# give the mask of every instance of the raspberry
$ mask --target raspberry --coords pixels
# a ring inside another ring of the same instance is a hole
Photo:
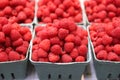
[[[116,12],[117,10],[116,6],[114,4],[111,4],[107,5],[107,9],[106,7],[107,11]]]
[[[7,24],[2,27],[2,31],[7,35],[9,35],[11,31],[11,24]]]
[[[69,26],[68,27],[70,32],[78,30],[77,29],[77,25],[72,21],[70,21],[68,22]]]
[[[82,41],[81,39],[81,44],[86,45],[88,44],[88,38],[86,37],[84,37]]]
[[[120,27],[116,27],[118,28],[113,29],[111,33],[112,36],[116,38],[120,39],[120,33],[119,35],[120,31]]]
[[[81,38],[79,36],[75,36],[75,42],[74,42],[76,46],[80,46],[81,42]]]
[[[116,16],[117,15],[113,12],[109,12],[108,15],[109,18],[112,18]]]
[[[0,52],[0,62],[8,61],[8,57],[6,53],[4,52]]]
[[[0,6],[1,4],[0,8],[2,9],[6,7],[9,3],[9,0],[0,0]]]
[[[39,49],[39,45],[38,44],[34,44],[32,47],[32,49],[33,51]]]
[[[114,44],[113,50],[116,54],[120,55],[120,44],[116,44],[115,46]]]
[[[71,7],[67,10],[67,13],[71,14],[70,15],[70,16],[74,16],[75,14],[75,10],[73,6]]]
[[[52,37],[54,38],[50,38],[50,41],[52,45],[56,44],[60,44],[60,39],[57,37]]]
[[[64,12],[63,15],[64,18],[68,18],[70,16],[69,13]]]
[[[28,48],[22,45],[23,46],[18,46],[16,49],[16,51],[25,55],[26,55]]]
[[[47,6],[41,6],[42,10],[41,8],[42,16],[46,17],[49,16],[50,12],[48,7],[47,9]]]
[[[12,47],[7,47],[5,51],[8,55],[10,52],[11,51],[13,51]]]
[[[33,11],[29,8],[24,8],[24,11],[25,13],[28,17],[33,15]]]
[[[70,34],[66,36],[65,41],[68,42],[74,42],[75,40],[75,36],[72,34]]]
[[[27,19],[27,17],[25,13],[26,12],[20,11],[22,12],[19,12],[17,17],[19,21],[23,21]]]
[[[65,54],[63,55],[62,56],[62,62],[66,63],[71,62],[73,61],[71,56],[67,55],[69,54]]]
[[[23,44],[23,39],[21,38],[17,39],[19,40],[14,41],[12,45],[15,47],[19,46]]]
[[[70,55],[74,60],[79,54],[77,49],[75,48],[71,51]]]
[[[37,51],[33,51],[32,56],[32,60],[34,61],[38,61],[38,52]]]
[[[51,12],[50,17],[52,20],[57,19],[57,15],[53,13],[52,14]]]
[[[70,52],[72,51],[74,47],[74,43],[70,42],[68,42],[64,44],[64,50],[69,53]]]
[[[62,52],[62,48],[58,45],[53,45],[51,48],[51,52],[55,54],[61,54]]]
[[[62,3],[61,0],[54,0],[54,4],[57,6],[61,4]]]
[[[22,37],[22,35],[17,31],[19,30],[11,30],[10,37],[12,38],[10,39],[14,41]]]
[[[42,49],[40,49],[42,48],[38,49],[38,57],[40,57],[44,58],[48,56],[48,53]]]
[[[96,46],[94,50],[95,50],[95,54],[97,54],[99,51],[104,50],[104,46],[103,45],[100,45]]]
[[[98,16],[98,18],[103,19],[105,19],[107,15],[107,12],[106,11],[102,11],[97,14]]]
[[[33,44],[39,44],[41,41],[42,40],[38,37],[35,37],[33,41]]]
[[[0,43],[6,42],[5,41],[5,34],[2,32],[0,32]]]
[[[120,2],[119,0],[115,0],[115,5],[118,7],[120,7],[120,4],[119,6]]]
[[[107,36],[109,35],[104,35],[102,38],[102,42],[104,45],[108,45],[111,44],[113,39],[112,38],[112,37]]]
[[[97,53],[97,58],[100,60],[106,60],[108,55],[106,51],[104,50],[102,50]]]
[[[50,44],[50,40],[46,39],[45,39],[41,41],[39,45],[39,47],[46,51],[49,51],[51,43]]]
[[[3,25],[7,24],[8,23],[8,19],[5,17],[0,17],[0,24]]]
[[[60,39],[64,39],[69,33],[70,32],[66,29],[60,28],[58,32],[58,36]]]
[[[10,61],[20,60],[20,54],[18,52],[14,51],[10,51],[9,56],[8,54]]]
[[[119,61],[119,56],[113,52],[109,52],[107,59],[111,61]]]
[[[75,60],[77,62],[84,62],[85,60],[86,59],[82,56],[78,56]]]
[[[77,14],[74,19],[75,22],[81,22],[82,20],[82,14]]]
[[[39,58],[39,61],[44,62],[48,62],[48,58]]]
[[[109,52],[113,51],[113,46],[107,45],[105,48],[106,51]]]
[[[50,17],[45,17],[43,20],[44,23],[51,23],[52,21]]]
[[[54,53],[49,53],[48,57],[50,62],[54,62],[52,63],[57,62],[61,59],[60,58],[59,55],[53,54]]]
[[[55,10],[55,12],[57,15],[58,16],[62,16],[64,11],[62,9],[58,8]]]
[[[56,8],[56,5],[50,1],[47,3],[47,5],[48,7],[51,12],[54,12]]]
[[[53,37],[57,36],[58,30],[57,32],[57,28],[53,27],[47,27],[48,36],[51,38],[52,37]]]
[[[31,32],[27,32],[23,37],[24,40],[26,41],[30,41],[32,37],[32,36]]]
[[[73,2],[70,0],[64,0],[63,3],[63,5],[67,8],[71,6],[72,6]]]
[[[6,47],[10,47],[11,45],[11,39],[8,37],[6,37],[5,45]]]
[[[7,6],[3,9],[5,10],[3,10],[6,15],[10,15],[12,11],[12,8],[9,6]]]
[[[20,31],[19,29],[20,34],[24,35],[25,34],[28,32],[30,32],[29,28],[27,27],[20,27]]]
[[[25,58],[25,56],[21,54],[20,56],[20,60],[24,60]]]
[[[78,51],[80,56],[84,56],[85,57],[88,51],[88,49],[86,45],[82,45],[78,47]]]
[[[15,10],[18,12],[22,11],[24,8],[23,6],[19,5],[20,6],[16,6]]]

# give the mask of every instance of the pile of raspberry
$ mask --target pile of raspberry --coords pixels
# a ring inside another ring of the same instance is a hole
[[[55,21],[58,20],[65,18],[69,18],[69,19],[73,20],[78,23],[78,22],[82,22],[82,11],[81,9],[79,0],[39,0],[37,14],[38,20],[39,22],[50,23]]]
[[[112,21],[112,22],[104,24],[105,23],[96,23],[92,24],[89,28],[90,32],[90,36],[94,47],[95,54],[97,58],[97,59],[101,60],[116,61],[120,61],[120,19],[118,18],[117,18]]]
[[[34,16],[34,12],[35,8],[34,10],[35,2],[34,0],[0,0],[0,20],[2,16],[3,17],[7,18],[10,23],[15,23],[13,22],[22,23],[31,23],[33,20]]]
[[[86,30],[85,30],[81,27],[77,25],[76,25],[74,21],[70,21],[69,19],[63,19],[54,23],[47,24],[46,26],[39,26],[35,28],[35,37],[33,41],[32,52],[32,59],[33,61],[44,62],[62,63],[75,62],[83,62],[87,60],[87,55],[88,49],[87,44],[88,46],[88,35]]]
[[[102,23],[100,22],[107,23],[113,21],[111,20],[117,17],[120,17],[120,0],[85,0],[84,5],[85,3],[85,8],[86,12],[89,22],[93,22]]]
[[[0,23],[0,62],[12,61],[21,60],[25,59],[26,58],[26,54],[29,46],[29,42],[30,42],[32,36],[31,32],[29,28],[24,26],[25,27],[20,26],[19,24],[15,23],[13,24],[10,23],[2,25]]]

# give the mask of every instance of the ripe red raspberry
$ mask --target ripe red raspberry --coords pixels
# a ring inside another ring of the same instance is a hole
[[[35,37],[33,40],[33,44],[39,44],[41,41],[42,40],[38,37]]]
[[[74,60],[79,54],[77,49],[75,48],[71,51],[70,55]]]
[[[32,60],[34,61],[38,61],[38,52],[36,50],[32,52]]]
[[[2,29],[2,30],[5,34],[6,35],[10,35],[11,29],[11,24],[7,24],[3,26]]]
[[[50,0],[47,4],[48,7],[51,12],[54,12],[56,8],[56,5],[51,1]]]
[[[69,53],[70,52],[72,51],[74,47],[74,43],[70,42],[68,42],[64,44],[64,50]]]
[[[66,29],[60,28],[58,32],[58,36],[60,39],[64,39],[69,33],[70,32]]]
[[[107,45],[105,48],[106,51],[109,52],[113,51],[113,46]]]
[[[97,54],[99,51],[104,50],[104,46],[103,45],[100,45],[96,46],[94,50],[95,50],[95,54]]]
[[[71,14],[70,15],[70,16],[74,16],[75,14],[75,10],[73,6],[72,5],[69,9],[68,7],[67,13]]]
[[[5,34],[2,32],[0,32],[0,43],[6,42],[5,41]]]
[[[57,19],[57,15],[53,13],[52,14],[51,12],[50,17],[52,20]]]
[[[108,45],[111,44],[113,39],[111,39],[113,38],[107,35],[104,35],[102,38],[102,42],[104,45]]]
[[[28,32],[30,32],[30,29],[27,27],[20,27],[20,31],[19,29],[20,34],[24,35],[25,34]]]
[[[70,34],[66,36],[65,41],[68,42],[74,42],[75,40],[75,36],[72,34]]]
[[[88,49],[86,45],[82,45],[78,47],[78,51],[80,56],[82,56],[86,57],[87,51],[88,53]]]
[[[19,46],[23,44],[23,39],[21,38],[17,39],[19,40],[14,41],[12,45],[15,47]]]
[[[68,18],[69,22],[68,20],[68,28],[70,32],[75,31],[77,30],[77,26],[74,21],[70,21]]]
[[[106,11],[102,11],[97,14],[98,16],[98,18],[102,19],[102,20],[106,18],[107,14],[107,12]]]
[[[64,11],[60,8],[57,8],[55,11],[55,12],[57,15],[58,16],[62,16]]]
[[[62,2],[61,1],[63,0],[53,0],[55,5],[57,6],[61,4]]]
[[[65,8],[69,8],[68,7],[72,6],[73,2],[70,0],[64,0],[63,2],[63,6],[64,4]]]
[[[26,41],[30,41],[32,37],[32,36],[31,32],[27,32],[23,37],[24,40]]]
[[[57,62],[60,60],[60,56],[52,53],[49,53],[48,57],[50,62],[54,62],[52,63]]]
[[[32,47],[33,52],[34,50],[38,50],[39,49],[39,45],[38,44],[34,44]]]
[[[24,8],[22,5],[18,5],[20,6],[16,6],[15,10],[18,12],[22,11]]]
[[[75,42],[74,42],[76,46],[80,46],[81,42],[81,38],[79,36],[75,36]]]
[[[97,53],[97,58],[100,60],[107,60],[108,53],[104,50],[102,50]]]
[[[109,12],[108,15],[108,17],[112,19],[112,18],[116,16],[116,13],[112,12]]]
[[[0,8],[2,9],[6,7],[9,3],[9,0],[0,0],[0,6],[1,4]]]
[[[50,41],[52,45],[56,44],[60,44],[60,39],[57,37],[52,37],[54,38],[50,38]]]
[[[8,19],[5,17],[0,17],[0,23],[2,26],[8,23]]]
[[[62,47],[61,49],[60,45],[53,45],[51,48],[51,52],[58,55],[62,53]]]
[[[10,15],[12,11],[12,8],[9,6],[7,6],[3,9],[5,10],[3,10],[6,15]]]
[[[84,62],[85,60],[86,59],[82,56],[78,56],[75,60],[77,62]]]
[[[8,57],[7,53],[3,52],[0,52],[0,62],[8,61]]]
[[[16,49],[16,51],[25,55],[26,55],[28,48],[28,47],[21,45],[23,46],[18,46]]]
[[[42,49],[40,49],[42,48],[38,49],[38,57],[44,58],[48,56],[48,53]]]
[[[46,39],[45,39],[41,41],[39,45],[39,47],[46,51],[49,51],[51,43],[50,44],[50,40]]]
[[[23,21],[27,19],[27,17],[25,13],[26,12],[20,11],[22,12],[19,12],[17,17],[19,21]]]
[[[12,42],[10,41],[12,40],[8,37],[6,37],[5,41],[5,45],[6,47],[10,47]]]
[[[44,23],[51,23],[52,21],[50,17],[45,17],[43,20]]]
[[[107,9],[106,7],[107,11],[116,12],[117,10],[116,6],[114,4],[111,4],[107,5]]]
[[[119,61],[119,56],[113,52],[109,52],[108,55],[107,59],[111,61]]]
[[[51,38],[52,37],[53,37],[57,36],[58,32],[56,27],[47,27],[48,36]]]
[[[22,35],[17,31],[19,30],[11,30],[10,37],[12,38],[10,39],[14,41],[22,37]]]
[[[115,46],[114,44],[113,50],[116,54],[120,55],[120,44],[116,44]]]
[[[24,60],[26,57],[24,55],[20,54],[20,60]]]
[[[77,22],[81,22],[82,20],[82,14],[80,13],[78,14],[74,17],[74,21]]]
[[[63,54],[65,55],[62,55],[62,62],[66,63],[71,62],[73,61],[71,56],[67,54]]]
[[[120,39],[119,32],[120,34],[120,27],[117,27],[111,31],[111,35],[116,38]]]
[[[14,51],[10,51],[9,56],[8,54],[10,61],[20,60],[20,54],[18,52]]]

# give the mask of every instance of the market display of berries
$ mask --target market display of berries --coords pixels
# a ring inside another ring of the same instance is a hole
[[[15,23],[13,22],[22,23],[31,23],[33,20],[34,16],[34,12],[35,8],[34,10],[35,2],[34,0],[0,0],[0,20],[2,16],[3,17],[7,18],[10,23]]]
[[[27,27],[23,27],[16,23],[10,24],[12,23],[7,23],[9,24],[1,25],[0,23],[0,62],[11,61],[13,61],[25,59],[29,44],[30,41],[32,36],[30,29]]]
[[[90,25],[89,29],[90,31],[90,35],[94,48],[95,54],[97,58],[97,59],[101,60],[116,61],[120,61],[120,25],[119,27],[120,23],[120,19],[118,18],[114,20],[112,21],[114,22],[107,23],[103,24],[105,23],[92,23],[94,24]]]
[[[78,23],[78,22],[82,22],[82,11],[81,9],[79,0],[39,0],[38,5],[37,15],[38,19],[39,22],[50,23],[55,21],[58,20],[65,18],[69,18],[69,19],[73,20]]]
[[[111,20],[117,17],[120,17],[120,1],[118,0],[85,0],[85,2],[84,3],[86,12],[89,22],[94,22],[101,23],[99,22],[106,23],[113,21]]]
[[[55,63],[60,62],[60,63],[75,62],[82,62],[86,61],[88,49],[87,44],[88,46],[87,31],[77,25],[76,25],[74,21],[70,21],[69,19],[62,19],[62,20],[54,22],[54,23],[47,24],[46,26],[41,26],[35,27],[35,37],[33,41],[32,52],[32,60],[35,61],[51,62]]]

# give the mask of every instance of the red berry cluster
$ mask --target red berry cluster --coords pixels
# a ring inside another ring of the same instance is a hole
[[[89,29],[90,29],[90,35],[92,42],[93,43],[96,56],[99,60],[103,60],[116,61],[120,61],[120,27],[115,25],[118,24],[116,25],[120,24],[120,19],[116,19],[118,20],[115,20],[115,22],[105,23],[106,24],[102,23],[95,23],[91,25]]]
[[[3,17],[7,18],[10,23],[15,23],[13,22],[22,23],[31,23],[33,21],[34,15],[34,9],[35,1],[33,0],[34,1],[26,0],[0,0],[0,20],[2,16]]]
[[[109,22],[116,17],[120,17],[120,0],[86,0],[84,4],[85,4],[87,16],[88,16],[88,20],[91,22],[95,22],[100,23],[101,22],[108,23]]]
[[[31,32],[28,27],[22,27],[18,24],[16,23],[12,24],[8,23],[10,24],[6,24],[2,26],[1,24],[0,27],[0,62],[10,61],[21,60],[25,58],[29,44],[29,42],[31,39]]]
[[[37,15],[39,22],[50,23],[55,21],[59,19],[68,18],[75,21],[76,22],[81,22],[82,20],[82,16],[80,4],[79,0],[39,0],[38,6],[39,6],[37,13]]]
[[[52,24],[51,23],[43,27],[37,27],[35,28],[36,36],[33,41],[32,54],[32,60],[35,61],[52,62],[54,63],[59,62],[63,63],[66,62],[64,63],[71,62],[84,62],[86,60],[86,56],[88,51],[87,44],[88,46],[87,31],[82,28],[77,26],[74,21],[70,21],[69,19],[63,19],[61,20],[56,22]]]

